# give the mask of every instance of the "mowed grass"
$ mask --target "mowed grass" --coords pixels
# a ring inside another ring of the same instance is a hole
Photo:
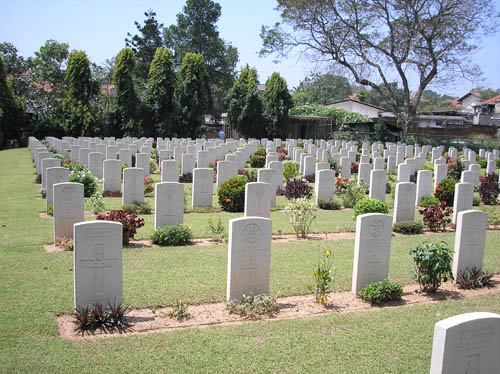
[[[176,373],[205,372],[238,373],[285,373],[308,372],[355,373],[428,373],[432,344],[433,325],[440,319],[464,312],[485,311],[500,313],[500,295],[394,309],[387,308],[358,313],[342,314],[267,323],[253,323],[235,326],[223,326],[98,340],[64,341],[58,338],[56,318],[59,313],[71,313],[73,304],[73,289],[72,252],[45,254],[42,245],[52,241],[52,220],[38,217],[45,206],[45,201],[36,199],[40,186],[33,183],[35,175],[27,149],[0,151],[0,328],[0,373],[132,373],[143,372]],[[171,305],[178,299],[193,304],[224,301],[227,263],[227,245],[124,249],[124,302],[135,307],[151,307]],[[273,244],[271,259],[271,295],[276,296],[308,294],[307,286],[312,285],[312,272],[317,261],[318,245],[327,245],[334,250],[335,290],[350,289],[354,240],[340,240],[333,242],[304,241]],[[411,283],[412,260],[407,250],[429,236],[393,237],[391,252],[390,278],[403,283]],[[487,233],[485,267],[497,273],[500,268],[500,231]],[[338,211],[317,219],[329,227],[346,218]],[[212,214],[190,213],[184,216],[196,232],[196,224]],[[453,245],[454,234],[436,235]],[[222,213],[214,216],[229,220],[240,215]],[[273,212],[273,226],[277,226],[282,212]]]

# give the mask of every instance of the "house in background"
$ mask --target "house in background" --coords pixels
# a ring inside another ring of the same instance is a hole
[[[456,104],[460,107],[461,111],[470,112],[474,112],[474,106],[480,103],[481,101],[481,94],[477,92],[469,92],[460,98],[456,100]]]
[[[479,103],[478,103],[473,106],[474,113],[474,117],[473,121],[474,125],[496,126],[500,126],[500,95],[499,95]]]
[[[323,106],[332,108],[331,107],[344,109],[350,112],[358,113],[369,117],[372,119],[376,119],[379,117],[379,113],[386,112],[387,110],[381,107],[376,106],[368,103],[349,98],[349,99],[342,100],[330,103]]]

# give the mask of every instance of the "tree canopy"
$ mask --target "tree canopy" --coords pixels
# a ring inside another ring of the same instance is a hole
[[[266,80],[266,87],[263,94],[264,102],[264,115],[266,119],[266,127],[265,129],[268,137],[277,137],[286,136],[284,131],[288,118],[289,111],[293,104],[292,98],[288,90],[286,81],[281,77],[279,73],[275,72]]]
[[[278,0],[277,8],[281,13],[281,22],[271,27],[262,26],[261,36],[263,41],[262,55],[273,53],[283,56],[295,49],[305,52],[313,61],[334,64],[348,70],[357,83],[369,87],[385,97],[394,113],[400,113],[391,78],[395,76],[403,92],[404,110],[400,116],[405,132],[415,124],[417,110],[424,90],[434,81],[460,77],[469,77],[477,73],[472,67],[470,57],[484,36],[496,30],[494,7],[490,0],[428,0],[424,1],[406,0],[339,0],[335,1],[313,0]],[[411,93],[413,82],[415,87],[413,97]]]
[[[340,100],[347,99],[353,92],[353,91],[348,79],[345,77],[332,74],[320,74],[316,73],[307,77],[299,83],[299,86],[294,91],[292,95],[295,105],[312,104],[325,104]]]

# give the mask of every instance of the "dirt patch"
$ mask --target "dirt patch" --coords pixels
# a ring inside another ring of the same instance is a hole
[[[329,233],[325,235],[323,232],[322,234],[318,233],[308,234],[308,238],[297,238],[296,234],[291,234],[273,235],[272,240],[274,242],[288,242],[303,241],[314,240],[319,241],[330,240],[334,240],[355,239],[355,232],[339,232],[337,233]]]
[[[150,241],[146,240],[129,240],[129,243],[123,247],[127,248],[131,248],[136,249],[145,248],[149,248],[158,247],[158,246],[151,243]]]
[[[53,253],[69,251],[69,250],[64,247],[58,246],[54,244],[44,244],[43,247],[46,253]]]
[[[364,311],[386,308],[400,308],[417,304],[436,303],[440,301],[459,299],[489,294],[498,294],[500,290],[500,276],[495,276],[493,287],[477,290],[462,290],[450,283],[444,284],[439,291],[433,294],[428,294],[420,292],[418,285],[412,284],[404,287],[401,301],[387,303],[382,306],[373,306],[356,297],[350,292],[330,293],[329,298],[330,306],[326,308],[319,305],[314,301],[314,295],[285,297],[277,300],[280,307],[280,312],[274,316],[261,318],[259,321],[285,320],[336,313],[344,313]],[[163,308],[155,310],[147,309],[137,309],[130,312],[127,319],[134,325],[126,331],[103,331],[99,330],[93,333],[82,336],[75,332],[71,316],[63,315],[57,318],[60,337],[64,339],[84,339],[101,338],[122,335],[132,335],[153,332],[166,332],[180,329],[204,327],[214,325],[220,325],[239,324],[253,322],[239,316],[231,314],[227,311],[225,303],[194,305],[188,308],[189,318],[180,322],[167,316],[171,308]]]
[[[52,219],[53,217],[53,216],[48,214],[45,212],[40,212],[39,214],[40,218],[47,219]]]

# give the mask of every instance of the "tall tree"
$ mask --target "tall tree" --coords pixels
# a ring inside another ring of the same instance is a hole
[[[60,43],[54,40],[50,39],[44,45],[40,47],[39,51],[35,52],[35,57],[33,60],[34,69],[33,70],[35,77],[41,85],[46,86],[46,91],[50,90],[62,95],[64,88],[66,63],[69,55],[69,45],[66,43]]]
[[[181,136],[185,136],[196,137],[201,135],[202,126],[204,125],[204,115],[208,107],[210,90],[206,64],[202,55],[188,52],[183,59],[178,72],[177,80],[176,95],[179,107],[178,119],[177,134]]]
[[[137,62],[137,76],[145,82],[148,78],[149,67],[155,55],[156,49],[163,46],[161,31],[163,27],[163,24],[159,24],[155,17],[156,17],[156,13],[150,9],[143,14],[146,16],[143,27],[136,20],[135,25],[139,33],[132,36],[133,35],[127,32],[126,46],[132,49],[135,55]]]
[[[113,127],[121,133],[125,135],[134,135],[134,130],[136,130],[136,122],[137,108],[139,101],[135,90],[133,77],[134,73],[135,63],[133,51],[128,48],[123,48],[117,55],[116,63],[113,75],[113,82],[116,86],[116,94],[115,98],[116,112],[116,121]]]
[[[177,14],[177,24],[164,28],[164,35],[165,45],[173,50],[177,66],[179,66],[185,54],[189,52],[202,54],[206,64],[213,98],[210,108],[213,113],[222,113],[224,106],[224,97],[232,85],[236,74],[236,65],[238,61],[238,54],[237,49],[221,38],[216,25],[221,15],[221,5],[211,0],[187,0],[182,13]]]
[[[17,137],[16,125],[15,121],[16,113],[16,104],[11,90],[7,83],[7,79],[3,57],[0,54],[0,146],[2,146],[6,139],[11,139]]]
[[[92,79],[89,59],[84,51],[73,50],[69,56],[65,79],[67,87],[66,96],[63,103],[64,116],[66,121],[66,130],[73,136],[82,136],[86,134],[94,134],[94,129],[90,127],[96,122],[96,112],[90,105],[92,98],[99,92],[98,83]]]
[[[266,120],[266,132],[268,137],[286,136],[285,128],[288,118],[288,113],[293,105],[292,98],[288,90],[286,81],[281,77],[279,73],[275,72],[267,79],[266,86],[264,93],[264,113]]]
[[[150,67],[147,94],[145,100],[152,110],[153,116],[153,125],[146,136],[169,136],[173,133],[176,109],[175,92],[175,78],[174,63],[172,54],[168,49],[158,48],[152,61]]]
[[[307,49],[307,53],[314,61],[329,62],[341,66],[349,71],[357,83],[370,87],[386,98],[394,112],[400,113],[391,77],[396,76],[404,94],[404,111],[399,116],[405,132],[416,124],[417,110],[424,90],[431,82],[440,79],[444,81],[458,77],[470,77],[477,72],[471,68],[470,56],[477,49],[482,37],[496,31],[494,6],[490,0],[338,0],[334,1],[316,0],[278,0],[278,8],[281,12],[282,23],[269,28],[263,26],[261,34],[264,46],[260,54],[277,53],[285,55],[294,48]],[[412,101],[411,95],[411,81],[416,82]]]
[[[240,135],[247,136],[258,137],[264,135],[265,120],[263,114],[263,105],[262,100],[258,91],[258,78],[256,69],[246,65],[241,71],[239,76],[230,91],[227,97],[228,113],[228,121],[232,128],[238,131]]]
[[[0,42],[0,55],[2,55],[4,60],[6,75],[17,75],[22,73],[25,68],[25,62],[23,57],[18,55],[18,51],[16,47],[12,44],[7,42]]]
[[[294,100],[294,105],[315,104],[326,104],[331,102],[348,98],[353,93],[352,88],[347,78],[342,76],[338,76],[333,74],[319,74],[315,73],[301,81],[292,95]]]

